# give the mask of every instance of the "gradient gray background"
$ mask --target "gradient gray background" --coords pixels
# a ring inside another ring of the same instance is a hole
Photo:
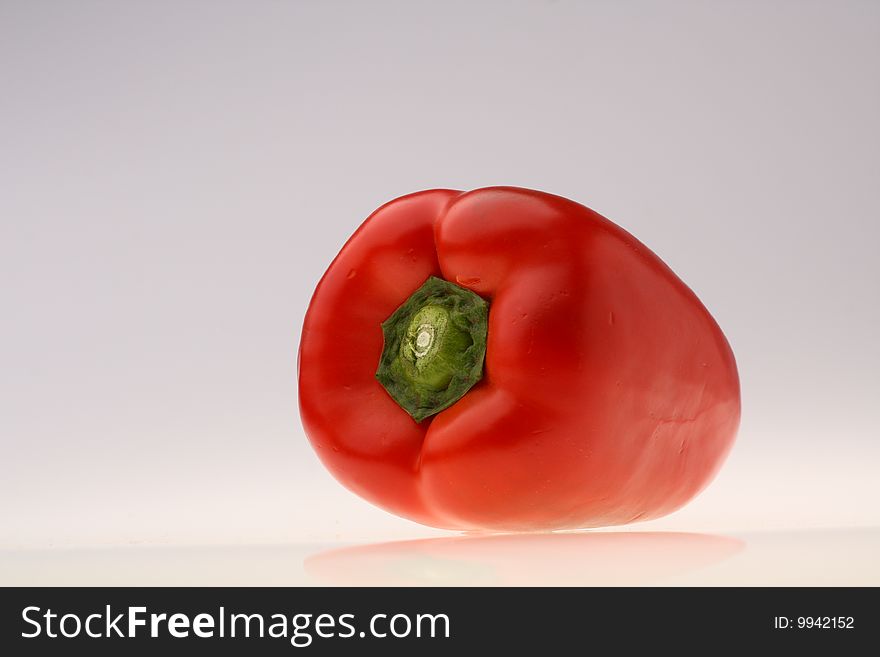
[[[702,531],[880,527],[878,412],[880,236],[880,2],[195,2],[0,2],[0,547],[293,543],[441,535],[376,509],[344,490],[324,471],[304,438],[297,411],[295,365],[300,325],[315,283],[345,240],[374,208],[395,196],[425,188],[517,184],[568,196],[604,213],[651,247],[695,290],[726,332],[741,367],[744,413],[738,444],[714,484],[682,512],[638,527]]]

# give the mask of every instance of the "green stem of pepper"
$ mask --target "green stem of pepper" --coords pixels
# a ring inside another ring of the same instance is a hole
[[[488,302],[471,291],[436,277],[430,277],[381,325],[385,342],[376,377],[396,402],[418,423],[455,403],[482,378],[488,331]]]

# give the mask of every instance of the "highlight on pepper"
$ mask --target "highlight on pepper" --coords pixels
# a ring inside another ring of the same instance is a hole
[[[735,359],[723,332],[695,294],[651,251],[623,229],[581,204],[544,192],[512,187],[492,187],[466,192],[442,189],[419,192],[390,201],[370,215],[343,247],[318,284],[305,317],[299,351],[299,405],[305,431],[323,464],[344,486],[385,510],[427,525],[462,530],[532,531],[617,525],[666,515],[688,502],[712,481],[734,442],[740,419],[740,388]]]

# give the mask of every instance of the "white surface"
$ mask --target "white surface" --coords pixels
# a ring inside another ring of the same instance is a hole
[[[8,1],[0,5],[0,366],[0,537],[7,583],[44,577],[26,564],[46,561],[45,577],[77,577],[58,564],[103,553],[66,550],[150,545],[118,553],[122,565],[105,576],[139,580],[181,545],[217,546],[220,563],[242,545],[292,545],[293,564],[318,545],[444,536],[376,510],[342,489],[324,472],[302,435],[296,407],[295,358],[299,330],[312,288],[342,243],[370,211],[389,198],[418,189],[513,184],[559,193],[589,205],[631,231],[661,256],[699,295],[727,333],[741,369],[745,410],[739,442],[716,482],[684,511],[635,529],[753,535],[755,546],[780,532],[789,550],[823,549],[826,533],[800,530],[861,528],[856,544],[875,546],[880,517],[878,414],[880,237],[880,4],[869,2],[646,2],[316,3],[306,2],[67,3]],[[747,566],[755,548],[720,564],[757,583],[779,581],[774,569]],[[877,564],[858,559],[866,582],[877,582]],[[859,580],[847,564],[839,580]],[[804,581],[817,575],[804,563]]]
[[[119,547],[100,549],[55,549],[0,552],[0,583],[7,585],[66,585],[149,586],[174,585],[243,586],[759,586],[880,586],[877,556],[880,551],[880,530],[833,530],[750,532],[722,535],[679,532],[594,532],[559,534],[460,536],[366,544],[312,543],[266,546]]]

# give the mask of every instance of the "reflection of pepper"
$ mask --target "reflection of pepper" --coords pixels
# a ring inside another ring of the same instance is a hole
[[[523,530],[610,525],[661,516],[683,505],[709,482],[732,445],[739,422],[739,386],[734,357],[720,329],[698,299],[662,261],[629,234],[591,210],[561,197],[518,188],[488,188],[469,192],[433,190],[402,197],[378,209],[347,242],[318,285],[305,319],[299,355],[299,400],[305,430],[322,461],[343,484],[379,506],[422,523],[449,528]]]

